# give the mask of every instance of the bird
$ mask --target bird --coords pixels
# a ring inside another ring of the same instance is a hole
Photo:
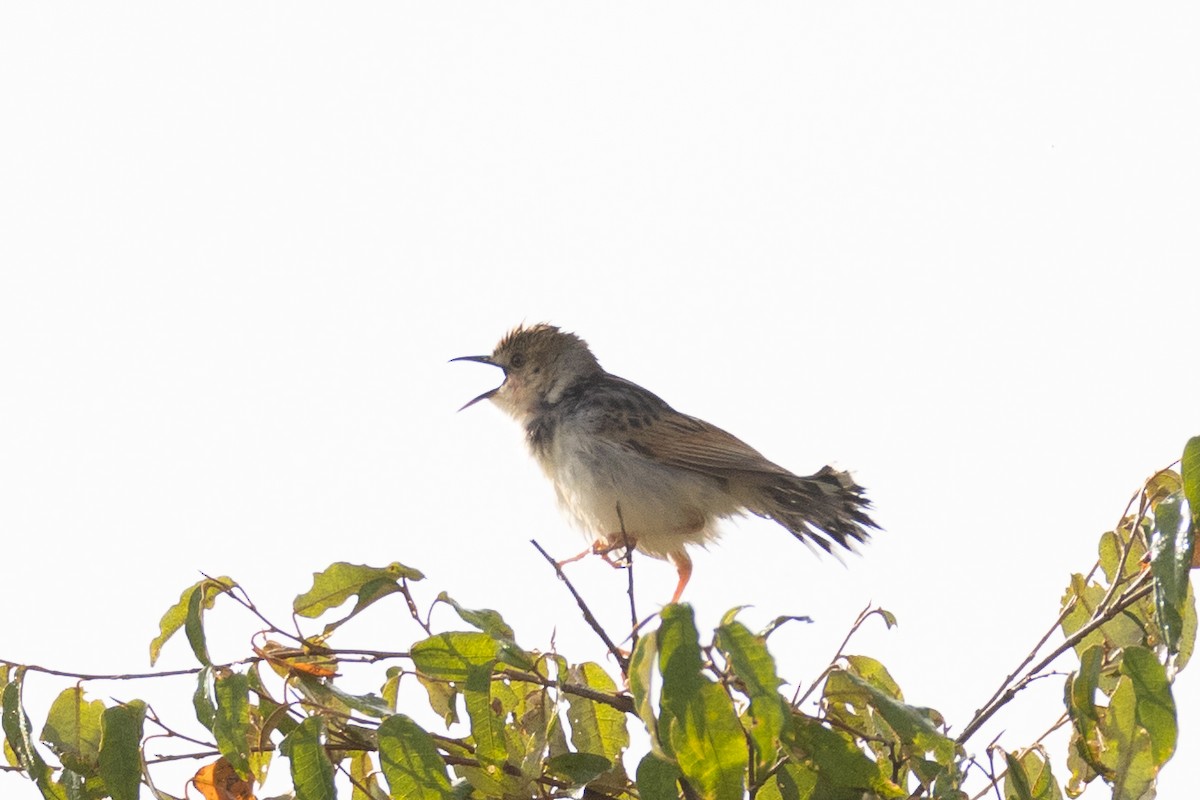
[[[461,411],[488,399],[523,426],[529,451],[553,485],[561,508],[590,536],[593,546],[558,566],[594,553],[605,555],[628,546],[649,557],[671,561],[677,570],[678,581],[670,603],[678,603],[692,575],[693,563],[686,549],[715,541],[720,520],[748,513],[773,520],[803,542],[832,554],[835,545],[852,550],[878,528],[867,513],[871,503],[849,473],[825,466],[812,475],[800,476],[768,460],[761,453],[723,429],[674,409],[649,389],[605,371],[582,337],[545,322],[511,329],[488,355],[464,356],[450,360],[477,362],[501,368],[503,383],[462,405]]]

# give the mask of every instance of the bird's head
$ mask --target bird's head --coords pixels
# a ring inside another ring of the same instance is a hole
[[[540,323],[529,327],[519,326],[508,333],[498,344],[490,356],[468,356],[451,359],[455,361],[474,361],[502,368],[505,378],[501,385],[469,401],[461,410],[488,398],[515,418],[523,421],[538,411],[542,405],[555,403],[565,390],[576,381],[601,371],[599,364],[583,339],[549,324]]]

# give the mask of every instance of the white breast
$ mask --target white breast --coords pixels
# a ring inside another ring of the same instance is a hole
[[[549,447],[536,458],[555,487],[561,505],[592,538],[620,542],[622,530],[636,538],[639,550],[659,559],[683,551],[685,544],[704,544],[718,537],[717,520],[740,513],[741,508],[714,479],[700,474],[661,464],[617,444],[586,434],[572,434],[560,429]]]

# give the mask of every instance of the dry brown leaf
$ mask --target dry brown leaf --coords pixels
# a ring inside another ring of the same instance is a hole
[[[201,768],[191,780],[191,784],[201,793],[206,800],[256,800],[250,783],[240,778],[232,766],[225,758],[221,758]]]

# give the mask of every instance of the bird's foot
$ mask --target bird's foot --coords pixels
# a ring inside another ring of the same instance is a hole
[[[592,544],[592,553],[601,556],[604,561],[614,568],[623,568],[628,567],[632,551],[636,548],[637,541],[635,537],[627,534],[621,534],[613,539],[598,540]]]

